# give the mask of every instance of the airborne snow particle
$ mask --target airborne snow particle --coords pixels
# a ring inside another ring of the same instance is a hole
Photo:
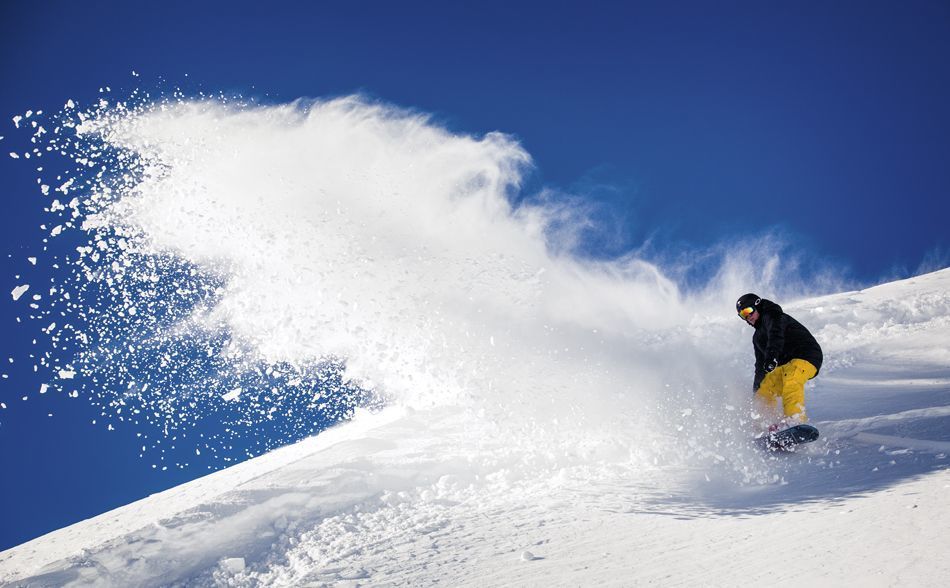
[[[14,288],[11,293],[14,301],[17,301],[24,293],[28,291],[29,287],[28,283]]]
[[[226,401],[231,401],[239,399],[242,392],[242,388],[237,388],[223,395],[222,399]]]

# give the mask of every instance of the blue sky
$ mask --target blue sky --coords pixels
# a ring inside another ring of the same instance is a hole
[[[47,276],[24,261],[40,242],[43,213],[31,164],[6,158],[14,131],[10,118],[29,110],[57,111],[67,99],[90,104],[106,85],[118,96],[136,87],[236,93],[272,102],[359,92],[431,114],[450,129],[476,135],[499,130],[516,136],[536,161],[529,191],[545,186],[575,193],[601,205],[602,230],[585,245],[590,256],[614,256],[651,241],[654,253],[665,257],[777,232],[800,254],[833,266],[854,283],[869,284],[947,265],[950,254],[946,228],[950,175],[950,7],[941,2],[808,2],[783,5],[759,2],[272,2],[51,3],[3,2],[0,10],[0,114],[8,120],[0,129],[0,179],[5,197],[2,269],[9,292],[22,274],[37,284]],[[0,549],[204,473],[207,469],[155,472],[140,458],[135,431],[109,431],[88,424],[97,411],[80,403],[34,393],[43,378],[32,371],[36,325],[15,322],[24,311],[7,297],[0,305],[5,380],[0,380],[0,399],[9,407],[0,413],[1,504],[9,518],[0,531]]]

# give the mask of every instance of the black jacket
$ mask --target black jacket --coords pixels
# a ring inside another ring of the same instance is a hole
[[[777,359],[779,365],[783,365],[793,359],[803,359],[815,366],[816,370],[820,370],[823,359],[821,347],[809,331],[794,318],[784,313],[781,306],[763,298],[757,308],[759,316],[754,327],[753,343],[755,354],[755,373],[753,389],[757,391],[766,374],[765,368],[772,359]]]

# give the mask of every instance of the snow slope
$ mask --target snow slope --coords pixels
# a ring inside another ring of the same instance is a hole
[[[731,390],[721,396],[670,392],[677,396],[668,429],[584,444],[582,432],[567,430],[568,443],[558,444],[547,428],[538,442],[462,403],[421,409],[393,406],[377,414],[360,413],[353,421],[312,438],[23,544],[0,554],[0,583],[13,586],[371,586],[440,584],[449,586],[704,585],[946,585],[950,574],[946,533],[950,520],[950,269],[861,291],[802,300],[785,308],[815,332],[826,352],[826,366],[808,389],[809,411],[823,437],[797,454],[769,456],[749,446],[744,389]],[[746,373],[750,331],[732,316],[689,326],[690,337],[733,342],[734,349],[722,352]],[[730,315],[731,300],[725,300],[723,314]]]
[[[804,298],[823,277],[796,278],[795,260],[778,255],[768,241],[728,247],[714,256],[718,270],[701,288],[683,293],[663,269],[635,256],[597,262],[571,253],[588,222],[582,200],[551,193],[515,197],[531,158],[512,138],[495,132],[479,138],[450,133],[420,114],[347,96],[336,100],[265,106],[189,100],[131,106],[106,102],[81,113],[71,103],[36,140],[75,163],[76,174],[37,182],[49,202],[48,240],[69,239],[63,279],[35,302],[37,319],[56,351],[41,363],[53,373],[49,391],[87,398],[101,408],[104,421],[175,435],[209,414],[237,414],[229,426],[242,434],[306,431],[312,418],[344,414],[369,393],[387,407],[319,435],[0,553],[0,582],[13,585],[234,586],[372,585],[788,584],[798,581],[942,584],[950,410],[949,271],[852,293]],[[750,447],[751,330],[732,313],[732,300],[750,287],[779,301],[816,334],[827,354],[821,375],[809,386],[809,411],[823,438],[796,455],[766,456]],[[797,554],[793,566],[780,559],[789,544]]]

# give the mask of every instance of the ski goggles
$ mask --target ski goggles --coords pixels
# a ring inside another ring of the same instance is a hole
[[[755,312],[755,309],[752,307],[747,307],[739,310],[738,314],[741,319],[746,320],[749,316]]]

